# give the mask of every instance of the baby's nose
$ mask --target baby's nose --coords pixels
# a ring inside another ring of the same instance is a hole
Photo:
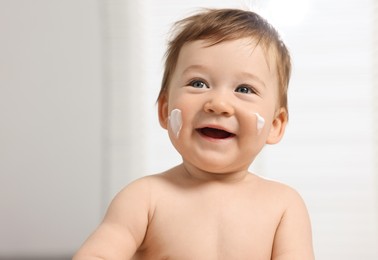
[[[213,113],[218,115],[231,116],[234,114],[234,108],[232,104],[230,102],[229,98],[223,95],[218,95],[216,96],[215,96],[209,100],[204,104],[204,111],[208,113]]]

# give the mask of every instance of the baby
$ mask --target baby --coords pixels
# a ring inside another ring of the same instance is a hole
[[[232,9],[203,10],[176,23],[174,36],[169,44],[166,56],[165,70],[158,100],[158,115],[161,126],[166,129],[173,145],[183,158],[181,164],[162,173],[141,178],[128,185],[114,198],[102,223],[75,255],[73,259],[142,259],[209,260],[216,259],[233,260],[237,259],[270,260],[314,260],[309,216],[303,201],[296,191],[285,185],[261,178],[247,170],[265,144],[276,144],[282,139],[288,119],[287,92],[291,68],[290,57],[287,49],[274,28],[261,17],[254,12]]]

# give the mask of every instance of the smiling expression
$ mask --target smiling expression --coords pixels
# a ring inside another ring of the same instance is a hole
[[[276,74],[274,60],[268,60],[265,51],[250,38],[244,38],[225,42],[209,46],[208,41],[200,40],[188,43],[182,47],[175,70],[172,76],[167,95],[159,100],[159,117],[161,125],[168,130],[169,135],[173,144],[183,158],[184,162],[204,171],[218,173],[226,173],[246,170],[263,147],[265,143],[277,143],[282,136],[286,123],[286,111],[280,108],[278,104],[278,82]],[[182,121],[179,135],[172,130],[167,121],[172,110],[181,111]],[[261,118],[265,119],[265,124],[259,129],[261,125]]]

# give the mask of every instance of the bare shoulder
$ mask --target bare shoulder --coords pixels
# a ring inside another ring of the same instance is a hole
[[[113,199],[109,206],[103,221],[91,236],[87,240],[75,255],[74,260],[89,259],[96,257],[102,259],[130,259],[142,243],[153,211],[151,205],[151,194],[150,196],[151,185],[156,185],[158,178],[154,177],[144,177],[130,183],[121,190]]]
[[[301,196],[296,190],[289,186],[272,180],[268,180],[263,178],[259,178],[260,187],[272,197],[281,207],[281,219],[276,231],[273,248],[272,259],[276,260],[295,259],[313,260],[314,258],[312,243],[312,235],[310,219],[308,213],[305,203]]]
[[[303,205],[304,203],[302,198],[298,191],[292,187],[283,183],[273,180],[262,177],[256,176],[257,178],[257,182],[260,189],[263,190],[271,196],[279,200],[282,204],[287,206],[288,207],[297,204]]]
[[[115,196],[110,205],[108,210],[107,217],[111,217],[113,214],[118,216],[123,219],[126,219],[123,217],[129,213],[124,211],[132,210],[133,212],[143,214],[143,217],[147,217],[148,222],[151,218],[152,213],[153,215],[154,205],[154,197],[157,193],[154,190],[164,190],[165,182],[166,182],[163,174],[158,174],[154,175],[151,175],[140,178],[133,181],[127,185]]]
[[[163,188],[166,186],[167,181],[165,176],[165,173],[157,174],[145,176],[135,180],[130,183],[123,188],[115,197],[111,204],[121,202],[122,205],[124,200],[132,199],[132,201],[136,201],[138,204],[141,203],[147,206],[148,203],[150,203],[152,191],[156,189]]]

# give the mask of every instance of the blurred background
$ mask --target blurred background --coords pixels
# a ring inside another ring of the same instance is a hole
[[[166,42],[172,23],[203,7],[224,7],[251,8],[266,17],[280,32],[292,54],[294,67],[289,94],[290,121],[284,139],[280,144],[266,147],[250,169],[260,175],[286,183],[298,190],[306,201],[312,220],[314,244],[317,259],[330,260],[378,259],[378,75],[378,2],[374,0],[262,0],[258,1],[226,0],[159,1],[145,0],[0,0],[0,259],[70,259],[72,255],[100,222],[111,199],[121,188],[136,178],[165,170],[180,162],[180,158],[172,147],[166,134],[159,126],[155,101],[159,90]]]

